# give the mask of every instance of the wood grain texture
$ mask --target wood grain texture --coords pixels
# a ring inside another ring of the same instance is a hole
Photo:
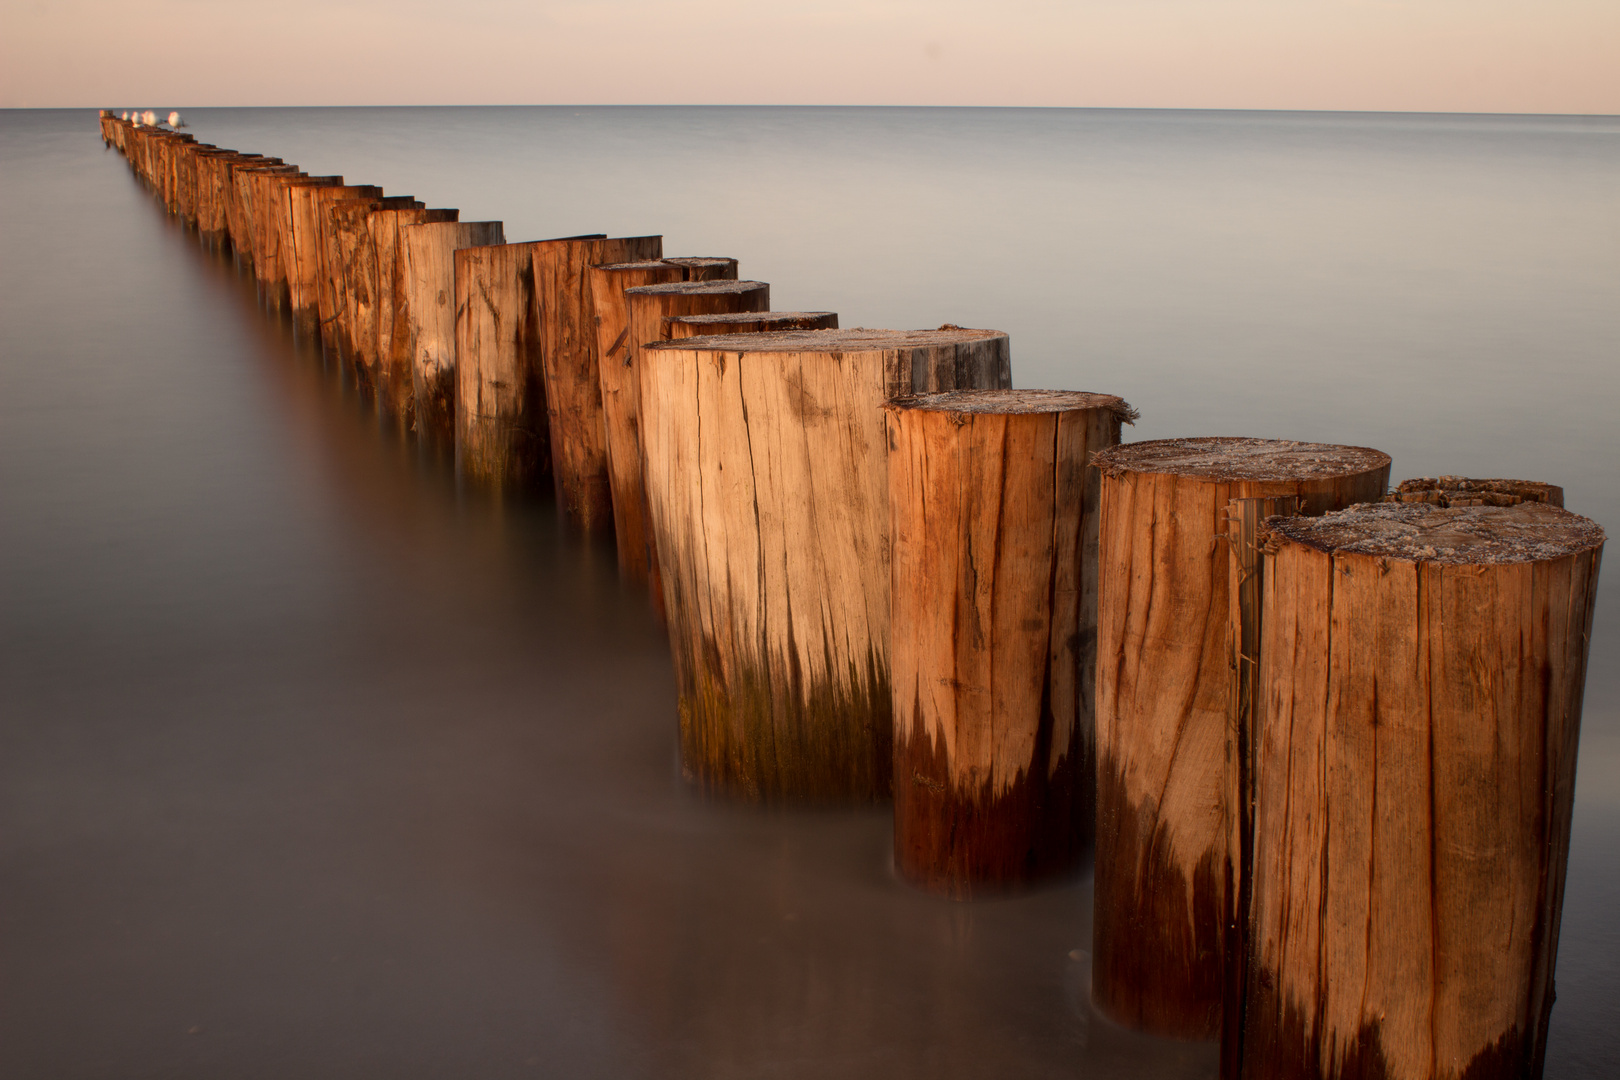
[[[1228,598],[1230,690],[1228,700],[1226,784],[1225,795],[1227,846],[1222,884],[1224,889],[1222,980],[1221,1076],[1230,1080],[1240,1074],[1248,971],[1248,914],[1252,892],[1254,784],[1254,744],[1263,723],[1259,691],[1259,666],[1265,554],[1260,540],[1265,520],[1274,516],[1296,516],[1301,509],[1298,496],[1281,497],[1232,499],[1228,504],[1225,523],[1228,558]]]
[[[377,320],[379,273],[368,220],[377,210],[419,209],[423,204],[407,196],[336,199],[324,206],[331,237],[331,273],[337,298],[332,330],[340,354],[349,366],[362,393],[374,397],[378,381]]]
[[[710,790],[759,801],[863,802],[886,797],[891,787],[892,733],[888,641],[890,591],[887,444],[881,405],[897,395],[963,388],[1005,388],[1010,380],[1007,337],[982,330],[915,331],[825,330],[695,338],[647,346],[640,365],[643,445],[651,529],[658,550],[679,698],[681,758],[685,775]]]
[[[280,164],[255,166],[233,170],[232,217],[232,236],[238,262],[244,269],[253,270],[261,247],[259,223],[262,197],[258,193],[257,179],[267,174],[301,175],[296,165]]]
[[[250,267],[252,242],[248,221],[248,209],[246,204],[248,189],[245,173],[258,168],[280,168],[297,172],[296,167],[274,158],[264,158],[245,162],[235,162],[228,164],[222,196],[230,245],[238,265],[242,267]]]
[[[1166,1035],[1214,1039],[1221,1029],[1227,848],[1226,775],[1231,653],[1225,516],[1230,499],[1298,496],[1307,513],[1319,513],[1383,496],[1390,458],[1372,449],[1252,439],[1176,439],[1129,444],[1103,452],[1094,460],[1102,473],[1097,707],[1098,768],[1093,993],[1098,1006],[1123,1023]]]
[[[1542,1073],[1572,805],[1581,699],[1603,534],[1593,522],[1545,504],[1448,508],[1380,503],[1317,519],[1272,519],[1268,531],[1260,680],[1266,718],[1256,754],[1255,871],[1243,1069],[1244,1077],[1378,1077],[1393,1080],[1532,1078]]]
[[[1074,871],[1089,844],[1095,780],[1094,724],[1098,486],[1090,455],[1118,443],[1122,422],[1134,420],[1135,413],[1117,396],[1074,392],[971,390],[896,399],[886,405],[892,568],[890,657],[894,724],[895,860],[903,877],[926,888],[965,900]]]
[[[289,304],[289,266],[295,259],[292,233],[290,189],[302,187],[341,189],[342,176],[284,176],[268,175],[257,179],[255,197],[262,212],[256,211],[256,246],[255,273],[262,302],[272,311],[286,310]]]
[[[465,475],[496,489],[531,489],[550,476],[549,431],[534,262],[534,243],[463,248],[455,252],[455,328],[457,353],[456,444],[458,464]]]
[[[323,346],[341,359],[348,360],[347,341],[343,336],[339,323],[347,302],[344,277],[347,264],[345,245],[353,242],[353,235],[340,235],[332,217],[332,207],[340,201],[382,198],[382,188],[372,185],[340,185],[325,186],[303,208],[306,217],[300,224],[300,241],[307,238],[316,304],[317,331]],[[304,224],[313,224],[313,231],[303,232]],[[303,326],[308,326],[306,314]]]
[[[584,533],[605,535],[613,529],[613,508],[598,353],[596,317],[593,307],[590,270],[596,265],[653,260],[662,256],[662,237],[646,237],[561,239],[540,242],[533,251],[535,281],[539,296],[546,399],[553,472],[558,502],[571,526]]]
[[[605,431],[610,493],[614,518],[614,534],[620,573],[626,581],[645,586],[649,581],[645,497],[641,482],[641,456],[636,425],[639,386],[631,343],[628,289],[685,281],[687,270],[672,260],[659,259],[593,266],[588,275],[598,348],[598,369]]]
[[[711,279],[703,281],[670,281],[626,287],[623,291],[626,327],[616,358],[622,353],[623,360],[603,365],[605,418],[611,450],[610,473],[620,571],[627,580],[650,587],[656,597],[660,592],[656,554],[646,522],[646,499],[639,431],[640,386],[639,369],[642,346],[664,339],[664,321],[668,316],[722,312],[763,311],[770,307],[769,285],[762,282]]]
[[[367,226],[377,273],[376,354],[378,359],[377,392],[380,411],[408,431],[414,427],[414,389],[408,292],[400,243],[400,229],[409,224],[458,222],[460,212],[455,209],[381,209],[367,217]]]
[[[505,243],[502,222],[456,222],[429,222],[402,226],[399,231],[407,298],[408,337],[412,368],[415,432],[421,437],[453,446],[455,434],[455,397],[456,385],[454,252],[461,248]]]

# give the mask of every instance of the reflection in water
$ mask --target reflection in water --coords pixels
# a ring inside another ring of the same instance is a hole
[[[890,873],[888,812],[765,812],[700,798],[679,781],[668,649],[640,594],[620,588],[612,549],[568,537],[549,500],[496,502],[458,484],[448,454],[410,441],[378,416],[340,369],[259,312],[250,281],[171,224],[96,140],[93,113],[0,115],[0,619],[0,1066],[5,1075],[335,1076],[1211,1076],[1213,1047],[1148,1040],[1101,1021],[1089,1008],[1090,875],[1022,898],[958,905],[912,891]],[[1601,1075],[1620,1058],[1605,1006],[1620,986],[1612,921],[1615,757],[1602,755],[1613,703],[1612,647],[1596,644],[1587,724],[1609,772],[1582,772],[1549,1075]],[[1155,382],[1132,395],[1123,361],[1099,388],[1143,399],[1144,430],[1214,402],[1191,360],[1184,386],[1173,375],[1175,344],[1220,338],[1176,294],[1124,296],[1152,246],[1175,246],[1117,191],[1095,191],[1123,224],[1091,235],[1130,274],[1104,281],[1125,314],[1087,309],[1086,342],[1156,339]],[[954,279],[892,287],[899,317],[868,316],[894,266],[849,266],[850,235],[780,235],[782,216],[727,215],[687,193],[669,250],[804,251],[804,265],[776,268],[830,283],[790,302],[849,311],[848,322],[938,323],[967,309],[926,313],[906,288],[956,290]],[[981,217],[928,181],[850,211],[864,229],[886,214],[923,237],[941,219],[957,223],[932,256],[969,242],[1014,269],[1056,197],[1038,158],[972,167],[968,202],[1009,183],[1031,201],[1022,227],[1002,230],[994,199]],[[199,137],[395,185],[392,137],[357,147],[354,113],[309,124],[268,109],[225,118],[250,132],[207,129],[207,111],[187,115]],[[1151,116],[1078,143],[1129,172],[1176,164],[1142,189],[1186,196],[1204,150],[1300,177],[1301,158],[1234,122],[1247,151],[1199,134],[1186,151]],[[1015,365],[1057,385],[1064,335],[1062,304],[1041,317],[997,304],[1026,274],[974,286],[987,323],[1014,331]],[[874,118],[862,166],[884,162],[886,184],[951,145],[949,116]],[[770,154],[825,119],[787,110],[741,124],[731,163],[768,179],[789,168]],[[521,178],[500,172],[515,140],[493,141],[469,169],[399,136],[427,170],[498,188],[523,214]],[[1595,468],[1613,433],[1571,421],[1566,435],[1583,449],[1571,506],[1617,503]],[[1571,299],[1568,334],[1596,334],[1554,357],[1603,356],[1603,322]],[[796,197],[809,212],[854,190],[823,166]],[[1232,316],[1264,321],[1237,293],[1267,252],[1239,245]],[[1345,415],[1374,415],[1382,390],[1352,385],[1329,396]],[[1613,379],[1595,367],[1577,420],[1613,397]],[[301,158],[323,123],[351,160]],[[601,167],[602,199],[629,199],[632,170]],[[508,122],[493,110],[458,117],[463,140]],[[443,189],[422,194],[478,218],[502,214]],[[1398,422],[1376,431],[1321,431],[1321,437],[1383,446]],[[1343,163],[1379,131],[1353,125],[1330,159]],[[600,155],[648,153],[634,123]],[[1289,204],[1318,235],[1332,232],[1305,201]],[[549,219],[513,237],[586,231]],[[1518,390],[1497,388],[1489,406],[1500,417]],[[1105,169],[1069,151],[1094,188]],[[1219,265],[1221,225],[1200,233]],[[1479,436],[1460,421],[1449,429],[1460,445]],[[1583,255],[1582,276],[1613,266]],[[1402,195],[1404,221],[1426,211]]]

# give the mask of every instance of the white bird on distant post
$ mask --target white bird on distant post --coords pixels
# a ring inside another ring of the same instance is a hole
[[[148,126],[156,126],[158,121],[155,111],[150,109],[144,111],[141,115],[141,122]]]
[[[178,128],[186,126],[179,111],[171,111],[168,116],[167,120],[168,124],[171,128]]]

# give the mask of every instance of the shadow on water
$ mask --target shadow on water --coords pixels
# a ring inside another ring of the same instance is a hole
[[[619,586],[611,547],[571,538],[549,499],[495,501],[458,483],[449,457],[393,431],[330,358],[260,310],[251,279],[139,198],[103,192],[126,215],[141,200],[151,217],[126,229],[128,249],[113,251],[135,277],[160,274],[176,316],[122,341],[118,359],[151,371],[125,409],[142,414],[93,457],[40,483],[82,493],[23,537],[37,592],[5,638],[0,935],[0,1058],[11,1075],[796,1077],[1210,1076],[1214,1048],[1149,1040],[1101,1022],[1089,1009],[1090,876],[1020,898],[962,906],[911,891],[890,872],[888,811],[763,812],[698,797],[678,777],[668,649],[643,597]],[[88,506],[96,468],[147,474],[157,511]],[[80,548],[51,540],[97,530],[104,574],[84,576]]]

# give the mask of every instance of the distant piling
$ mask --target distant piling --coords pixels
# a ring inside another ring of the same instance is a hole
[[[408,337],[412,366],[415,430],[419,436],[453,446],[455,429],[456,355],[455,330],[455,253],[456,249],[505,243],[502,222],[465,222],[453,221],[400,226],[399,241],[407,293]]]
[[[534,250],[534,273],[539,302],[552,466],[558,502],[571,526],[586,534],[606,535],[613,529],[613,511],[595,321],[590,284],[591,266],[657,259],[663,254],[661,236],[610,238],[603,236],[542,241]]]

